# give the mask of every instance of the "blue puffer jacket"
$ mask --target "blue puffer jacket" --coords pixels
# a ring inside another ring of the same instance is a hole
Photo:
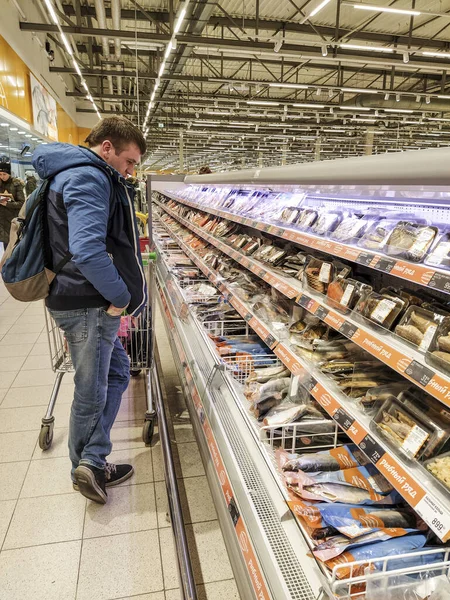
[[[84,147],[58,143],[53,143],[36,148],[33,158],[33,166],[41,178],[52,178],[47,201],[48,233],[53,255],[53,265],[57,264],[69,251],[73,257],[59,273],[52,284],[46,303],[49,308],[56,310],[68,310],[113,305],[119,307],[129,304],[128,313],[136,315],[143,309],[147,299],[146,282],[143,269],[133,205],[134,189],[122,176],[95,153]]]

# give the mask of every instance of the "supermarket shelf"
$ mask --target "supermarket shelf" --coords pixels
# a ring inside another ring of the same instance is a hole
[[[345,316],[331,309],[320,295],[309,291],[305,294],[300,283],[292,279],[289,280],[272,271],[261,263],[237,251],[183,218],[160,202],[155,201],[164,211],[184,226],[235,260],[244,267],[262,279],[290,299],[295,299],[297,303],[331,327],[344,335],[360,347],[450,408],[450,377],[443,373],[430,368],[425,362],[424,355],[390,334],[385,330],[378,336],[376,330],[366,327],[350,315]]]
[[[443,493],[435,480],[415,461],[402,460],[396,456],[377,433],[370,428],[370,417],[361,413],[330,379],[317,370],[310,361],[296,354],[272,332],[260,319],[255,316],[250,307],[231,292],[224,281],[197,256],[170,228],[163,224],[173,238],[210,281],[222,292],[227,300],[248,323],[259,336],[274,352],[293,375],[299,377],[299,383],[308,390],[316,400],[347,434],[351,440],[361,448],[373,463],[410,506],[412,506],[439,538],[445,541],[450,540],[450,519],[449,500],[447,494]]]
[[[229,387],[223,384],[227,375],[215,369],[211,357],[204,353],[205,346],[199,336],[192,317],[186,314],[183,321],[177,315],[167,290],[170,274],[159,272],[159,300],[168,319],[166,323],[172,348],[185,390],[192,419],[209,482],[213,489],[213,494],[242,599],[257,598],[263,600],[311,600],[319,596],[323,576],[314,561],[301,562],[309,548],[300,533],[295,518],[288,510],[278,483],[270,473],[258,447],[241,415],[237,402],[233,402]]]
[[[403,260],[398,260],[379,253],[375,253],[353,246],[337,242],[308,233],[300,232],[292,228],[256,220],[225,211],[212,208],[193,202],[182,199],[177,195],[165,190],[164,195],[186,206],[211,214],[222,217],[229,220],[261,231],[287,241],[350,261],[422,286],[445,293],[450,294],[450,272],[443,270]]]

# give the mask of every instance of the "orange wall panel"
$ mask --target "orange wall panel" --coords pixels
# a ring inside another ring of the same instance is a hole
[[[6,42],[2,36],[0,36],[0,104],[18,116],[22,118],[33,125],[33,119],[31,101],[31,95],[29,75],[30,71],[25,64],[11,48]]]
[[[33,118],[30,81],[30,71],[27,66],[12,49],[0,34],[0,105],[25,120],[33,126]],[[57,102],[57,115],[58,137],[59,141],[75,144],[79,143],[78,126]]]

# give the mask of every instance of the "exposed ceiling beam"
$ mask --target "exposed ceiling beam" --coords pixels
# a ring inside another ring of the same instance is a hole
[[[448,63],[444,60],[415,55],[405,68],[402,53],[386,56],[378,56],[371,52],[360,51],[356,52],[340,49],[333,54],[322,57],[320,48],[309,46],[301,46],[297,44],[284,43],[282,53],[296,56],[300,59],[314,60],[335,65],[348,62],[373,65],[375,64],[393,66],[399,66],[406,70],[415,69],[438,71],[447,69]],[[225,38],[211,38],[186,34],[177,37],[179,44],[220,49],[239,49],[254,53],[250,56],[254,56],[261,52],[273,53],[273,43],[257,42]],[[151,43],[160,42],[167,43],[170,39],[169,35],[142,31],[134,32],[134,31],[62,26],[62,30],[66,33],[84,36],[90,36],[94,35],[115,38],[145,40]],[[58,32],[57,26],[49,24],[20,22],[20,29],[28,31]]]
[[[245,17],[245,30],[273,31],[296,32],[311,35],[311,29],[309,25],[296,22],[270,20],[261,18],[255,19]],[[341,39],[351,35],[352,40],[356,40],[387,43],[393,45],[409,45],[410,39],[409,35],[399,35],[367,31],[368,30],[354,32],[350,29],[346,29],[340,26],[339,31]],[[437,40],[414,36],[415,43],[435,48],[448,49],[448,40]],[[215,27],[228,27],[233,28],[233,24],[226,17],[212,14],[207,25]],[[333,40],[336,32],[335,27],[314,25],[318,33]],[[152,18],[163,23],[169,23],[169,13],[165,11],[147,11]],[[122,9],[122,19],[135,21],[135,10]],[[95,8],[84,6],[82,10],[82,16],[90,15],[95,18]],[[72,17],[75,13],[73,6],[66,3],[63,8],[66,15]],[[110,18],[110,9],[106,7],[106,16]],[[242,19],[237,17],[238,22]]]

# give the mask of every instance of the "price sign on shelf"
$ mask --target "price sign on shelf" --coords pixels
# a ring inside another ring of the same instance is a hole
[[[416,511],[436,534],[441,540],[446,541],[450,538],[450,512],[428,494],[421,499],[415,507]]]

